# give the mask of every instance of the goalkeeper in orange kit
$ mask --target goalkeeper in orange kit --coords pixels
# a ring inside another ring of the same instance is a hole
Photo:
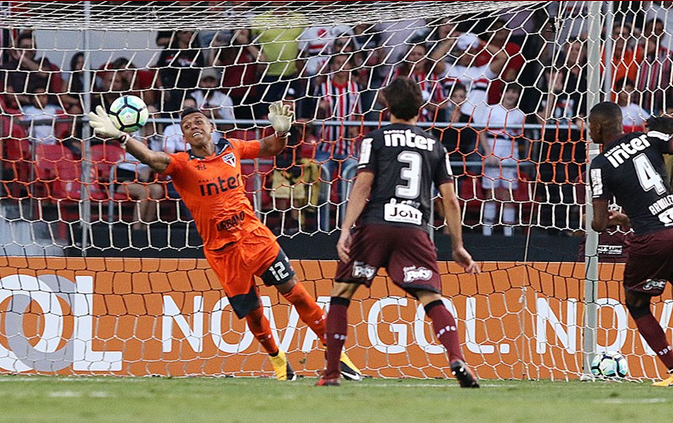
[[[216,145],[212,140],[213,125],[200,110],[189,108],[181,113],[181,127],[185,140],[192,149],[172,154],[150,150],[141,142],[118,130],[101,107],[96,108],[96,113],[90,113],[91,124],[96,134],[119,140],[131,154],[158,173],[164,173],[172,178],[174,185],[193,217],[204,244],[204,254],[221,283],[234,311],[239,318],[245,318],[251,331],[270,357],[278,380],[292,380],[296,378],[284,352],[280,350],[271,332],[268,319],[264,316],[258,290],[253,275],[260,276],[266,286],[273,286],[296,308],[301,319],[325,342],[325,319],[324,312],[298,281],[295,272],[272,232],[258,219],[245,193],[241,173],[241,160],[274,156],[284,149],[294,116],[289,106],[276,102],[269,107],[269,118],[276,133],[260,140],[246,141],[224,138]],[[343,377],[359,381],[363,376],[342,351],[341,366]]]

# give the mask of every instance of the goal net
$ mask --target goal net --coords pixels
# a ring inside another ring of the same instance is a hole
[[[268,105],[280,99],[293,106],[297,117],[286,150],[274,158],[243,161],[240,174],[256,213],[275,233],[310,292],[326,307],[336,264],[335,250],[363,136],[391,118],[378,91],[399,74],[419,82],[425,99],[418,123],[447,147],[461,204],[466,248],[484,265],[480,276],[466,276],[452,262],[440,202],[434,211],[433,234],[440,255],[445,302],[457,318],[466,358],[481,378],[576,378],[587,372],[587,357],[604,350],[621,351],[628,359],[631,379],[660,378],[664,370],[637,331],[623,304],[622,275],[626,233],[617,229],[585,248],[586,178],[590,142],[585,117],[590,106],[600,100],[617,100],[624,111],[625,131],[642,130],[646,117],[670,112],[673,13],[654,2],[534,2],[318,2],[106,2],[2,2],[0,88],[1,183],[0,194],[0,372],[62,374],[269,376],[273,371],[243,321],[237,320],[216,278],[206,264],[194,223],[168,178],[154,174],[113,141],[94,137],[85,113],[127,94],[139,95],[150,108],[150,120],[135,136],[153,149],[171,153],[188,149],[179,126],[179,112],[188,106],[202,109],[216,125],[215,139],[258,139],[269,134]],[[450,377],[443,348],[435,341],[422,307],[394,286],[381,270],[371,290],[360,292],[351,308],[348,353],[365,374],[376,377]],[[258,282],[277,339],[299,374],[316,375],[323,365],[322,346],[284,299]],[[654,313],[669,335],[673,302],[669,289],[653,303]],[[586,272],[598,260],[596,275]]]

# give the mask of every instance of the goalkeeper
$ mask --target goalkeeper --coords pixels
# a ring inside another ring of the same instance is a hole
[[[96,134],[119,140],[131,154],[158,173],[164,173],[172,178],[174,185],[193,217],[204,244],[204,254],[221,283],[234,311],[239,318],[245,318],[251,331],[269,355],[278,380],[292,380],[296,378],[284,352],[280,350],[271,333],[269,321],[264,315],[254,275],[260,276],[266,286],[274,286],[297,310],[300,317],[318,336],[324,344],[326,324],[323,311],[298,281],[295,272],[272,232],[257,218],[245,193],[241,173],[241,160],[275,156],[284,149],[294,117],[289,107],[277,102],[269,106],[269,118],[276,133],[260,140],[248,141],[224,138],[216,144],[210,139],[214,126],[202,112],[194,108],[186,108],[181,115],[181,127],[185,140],[192,149],[172,154],[150,150],[143,143],[116,129],[103,108],[98,106],[95,113],[89,113],[90,123]],[[342,351],[341,360],[342,375],[347,379],[360,380],[362,375]]]

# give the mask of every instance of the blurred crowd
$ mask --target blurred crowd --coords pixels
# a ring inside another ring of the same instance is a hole
[[[360,139],[388,117],[378,90],[398,75],[408,76],[419,82],[426,102],[418,120],[437,136],[449,151],[454,170],[482,201],[476,220],[486,236],[496,230],[509,237],[523,224],[516,192],[530,191],[530,180],[539,184],[535,200],[542,204],[538,225],[562,235],[582,227],[576,192],[587,159],[585,126],[587,82],[587,25],[573,24],[587,19],[587,2],[557,2],[545,8],[522,9],[494,15],[347,25],[313,26],[305,14],[276,4],[273,10],[250,16],[250,27],[213,31],[160,31],[156,34],[157,58],[153,65],[140,67],[122,56],[91,69],[84,52],[73,54],[68,70],[61,70],[40,52],[32,31],[17,33],[3,54],[0,103],[3,122],[20,121],[31,143],[65,145],[77,158],[82,156],[83,114],[99,105],[107,108],[120,95],[133,94],[145,100],[153,119],[141,132],[151,148],[174,152],[186,149],[176,118],[184,107],[198,107],[217,123],[217,137],[252,138],[261,134],[269,103],[283,99],[294,106],[298,122],[287,151],[277,158],[264,181],[271,193],[266,207],[283,212],[279,230],[303,230],[297,210],[310,210],[334,197],[336,203],[345,201],[347,190],[339,183],[318,198],[321,184],[353,179]],[[648,116],[672,113],[673,96],[668,12],[671,2],[617,2],[623,5],[613,13],[612,26],[603,30],[600,70],[607,85],[606,95],[622,106],[625,131],[643,130]],[[157,191],[147,187],[151,182],[163,186],[170,182],[140,174],[139,166],[128,156],[120,162],[118,173],[128,184],[142,182],[143,190],[124,188],[130,197],[158,199],[170,194],[170,187]],[[156,213],[136,218],[136,224],[156,219]],[[558,4],[567,4],[568,10],[558,10]]]

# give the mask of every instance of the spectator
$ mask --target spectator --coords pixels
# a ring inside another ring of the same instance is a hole
[[[472,116],[476,120],[484,112],[488,105],[487,93],[491,83],[499,77],[508,59],[508,54],[502,49],[493,44],[480,41],[476,35],[471,33],[464,33],[459,36],[449,52],[457,58],[455,63],[449,66],[446,72],[445,87],[447,91],[454,82],[461,82],[467,89],[467,100],[462,107],[462,112]],[[476,63],[476,56],[485,49],[493,55],[490,62],[479,67]]]
[[[611,80],[616,88],[618,86],[614,83],[624,78],[636,81],[638,69],[638,65],[643,59],[643,48],[639,45],[629,42],[632,38],[632,27],[628,22],[620,23],[613,24],[612,33],[612,60],[611,64],[612,70],[612,75]],[[602,70],[606,61],[603,53]]]
[[[304,76],[312,77],[319,73],[326,65],[331,53],[339,51],[332,51],[333,43],[337,37],[347,34],[352,34],[351,28],[346,25],[318,25],[306,28],[303,32],[300,38],[299,48],[302,53],[302,57],[306,59],[303,71]]]
[[[9,61],[2,66],[2,80],[5,84],[5,89],[8,94],[9,103],[7,107],[14,108],[32,104],[31,94],[36,93],[39,87],[49,94],[59,94],[63,92],[63,83],[59,68],[53,64],[45,57],[37,58],[37,47],[32,32],[21,32],[14,42],[13,47],[9,49]]]
[[[291,85],[300,96],[303,91],[297,78],[300,72],[301,63],[299,59],[299,39],[308,23],[305,16],[290,9],[285,2],[272,2],[276,7],[253,18],[252,32],[260,49],[261,59],[268,64],[261,81],[262,93],[262,101],[268,103],[280,100],[284,97]],[[261,116],[269,104],[259,104],[260,109],[257,114]]]
[[[504,66],[501,72],[501,77],[491,82],[488,92],[488,104],[498,104],[503,91],[503,87],[506,82],[515,81],[518,77],[520,71],[524,64],[524,58],[521,52],[521,47],[518,43],[511,42],[511,35],[512,31],[506,26],[506,20],[501,18],[494,21],[486,34],[488,43],[505,51],[508,57]],[[489,64],[493,58],[493,54],[490,50],[485,49],[476,57],[476,65],[481,66]]]
[[[293,125],[290,132],[286,148],[275,158],[275,167],[272,174],[272,185],[271,196],[274,200],[274,209],[279,210],[281,215],[280,224],[277,233],[293,234],[306,228],[305,223],[300,217],[307,208],[317,206],[320,183],[320,168],[311,158],[302,157],[301,146],[303,135],[299,127]],[[295,93],[291,87],[283,103],[294,107]]]
[[[354,27],[354,35],[352,39],[355,51],[359,53],[361,64],[361,68],[357,70],[358,74],[358,80],[361,90],[361,100],[366,120],[378,120],[379,114],[374,112],[375,103],[378,90],[384,82],[386,77],[385,72],[385,68],[382,64],[384,59],[383,55],[384,50],[381,46],[381,34],[374,30],[374,24],[359,24]]]
[[[157,89],[159,82],[157,78],[156,70],[144,69],[140,69],[126,58],[122,57],[117,59],[113,63],[113,67],[120,70],[124,78],[128,81],[131,90],[131,94],[138,96],[149,106],[157,107],[159,97]]]
[[[540,212],[540,223],[547,227],[550,234],[563,235],[579,227],[579,212],[570,206],[575,203],[572,182],[582,173],[586,159],[586,142],[581,133],[582,123],[578,120],[575,98],[564,90],[566,75],[563,69],[554,69],[543,72],[542,92],[547,93],[541,101],[536,118],[543,127],[544,136],[541,147],[538,179],[545,186],[537,192],[542,192],[544,196]]]
[[[150,224],[157,221],[159,205],[159,201],[166,198],[166,186],[165,182],[158,180],[156,175],[148,165],[142,163],[127,151],[123,160],[117,164],[115,178],[116,191],[125,195],[134,201],[132,230],[147,230]],[[138,134],[152,135],[157,133],[153,125],[148,124],[142,128]],[[152,114],[156,114],[156,110],[152,108]],[[152,142],[147,142],[152,147]]]
[[[663,22],[658,19],[648,20],[643,33],[644,39],[644,58],[640,65],[636,81],[636,87],[640,97],[640,106],[656,115],[667,113],[669,109],[673,107],[673,101],[671,89],[672,68],[673,60],[671,52],[661,44],[663,33]]]
[[[392,80],[400,76],[404,76],[413,80],[419,85],[422,91],[424,102],[418,122],[446,122],[447,118],[446,113],[447,102],[441,84],[441,76],[445,70],[445,64],[441,61],[436,62],[429,59],[426,45],[423,42],[411,45],[405,56],[403,61],[398,65],[391,77]]]
[[[346,122],[358,122],[362,117],[362,110],[359,89],[351,74],[352,65],[348,54],[336,54],[331,57],[329,63],[330,72],[323,81],[316,85],[313,92],[313,98],[317,100],[317,107],[315,107],[314,118],[324,119],[329,123],[342,123],[335,125],[321,125],[318,129],[319,142],[315,156],[315,160],[324,166],[329,174],[329,182],[342,179],[344,169],[355,166],[357,162],[357,152],[355,142],[359,134],[359,126],[345,125]],[[346,193],[341,192],[341,184],[338,184],[339,202],[345,201]],[[323,224],[327,225],[325,216],[323,216]]]
[[[203,69],[199,84],[199,88],[191,93],[191,97],[195,99],[198,107],[209,119],[235,121],[234,108],[234,104],[231,98],[226,94],[219,90],[221,77],[215,69],[211,68]],[[223,131],[229,130],[233,127],[233,123],[223,124],[221,123],[217,125],[218,130]]]
[[[477,133],[470,125],[455,127],[454,124],[468,124],[472,122],[472,116],[462,113],[461,106],[466,100],[466,88],[459,82],[452,85],[449,97],[447,110],[449,127],[442,130],[435,130],[435,132],[447,150],[452,164],[454,168],[461,163],[464,169],[456,174],[461,174],[465,173],[469,170],[475,173],[481,173],[481,157],[477,150]]]
[[[560,62],[558,68],[563,68],[566,75],[566,81],[564,87],[565,92],[570,93],[575,104],[575,109],[580,116],[586,116],[586,93],[588,88],[587,81],[587,67],[586,52],[587,48],[584,41],[580,39],[574,39],[565,44],[564,58]]]
[[[224,91],[232,100],[234,104],[234,112],[237,119],[253,119],[254,115],[252,108],[260,99],[258,88],[259,65],[257,63],[260,52],[258,47],[252,42],[250,29],[240,29],[234,31],[229,44],[221,45],[213,50],[212,66],[218,69],[222,69],[222,75],[221,84]]]
[[[130,83],[124,76],[123,72],[114,68],[113,63],[107,63],[99,68],[97,75],[97,81],[92,98],[92,108],[98,105],[102,105],[108,112],[112,102],[124,94],[130,91]]]
[[[60,98],[61,101],[67,111],[73,115],[82,115],[83,113],[81,94],[86,91],[84,84],[84,53],[78,52],[71,56],[69,77],[67,81],[67,86],[64,93]]]
[[[485,119],[481,124],[487,129],[479,134],[479,143],[484,153],[485,161],[484,173],[482,177],[482,185],[488,196],[488,200],[484,205],[483,225],[482,230],[484,236],[491,236],[497,215],[497,201],[501,204],[502,212],[503,235],[508,236],[513,236],[513,227],[516,223],[516,205],[512,203],[513,193],[518,187],[518,163],[519,159],[517,139],[522,136],[525,117],[523,112],[518,107],[522,87],[516,84],[507,84],[502,95],[501,104],[490,106],[484,115]]]
[[[172,112],[178,110],[185,96],[197,88],[201,69],[205,66],[205,58],[199,47],[197,38],[194,31],[180,30],[175,34],[169,47],[161,52],[156,65],[159,69],[159,76],[167,97],[161,100],[162,111]]]
[[[57,144],[58,140],[57,129],[59,125],[55,122],[58,118],[63,116],[63,111],[58,106],[49,103],[49,96],[46,92],[44,87],[38,87],[33,95],[31,93],[32,104],[23,107],[23,112],[22,121],[29,123],[29,139],[34,145],[43,144],[52,145]]]
[[[614,83],[618,91],[617,102],[621,109],[623,118],[624,133],[625,132],[643,131],[646,119],[649,117],[649,113],[633,101],[635,86],[634,82],[631,79],[623,78]]]

